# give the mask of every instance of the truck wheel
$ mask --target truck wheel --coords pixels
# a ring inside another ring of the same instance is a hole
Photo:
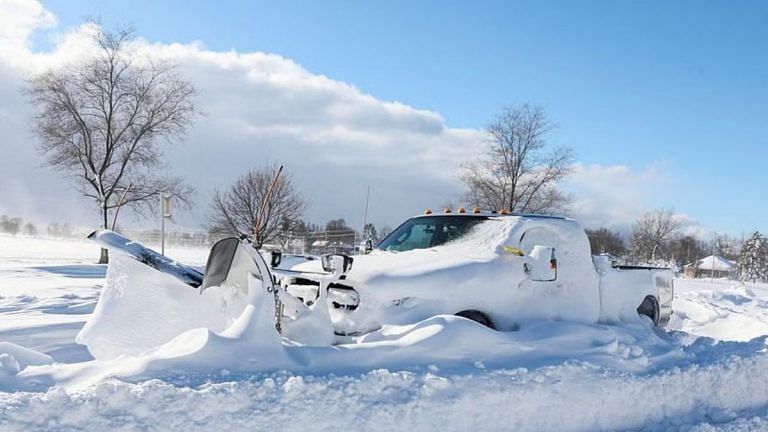
[[[660,308],[657,299],[653,296],[645,296],[645,298],[641,304],[637,309],[638,314],[646,316],[650,318],[655,326],[659,326],[660,316]]]
[[[475,310],[465,310],[457,313],[455,315],[469,319],[492,329],[496,329],[495,328],[494,324],[488,316],[482,312]]]

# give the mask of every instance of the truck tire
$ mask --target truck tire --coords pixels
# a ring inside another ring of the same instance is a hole
[[[660,318],[660,307],[657,299],[653,296],[650,295],[645,297],[643,301],[637,309],[638,314],[649,317],[652,321],[655,326],[659,326]]]
[[[492,329],[496,329],[495,328],[494,324],[488,316],[482,312],[475,310],[466,310],[458,312],[454,315],[458,316],[463,317],[476,322]]]

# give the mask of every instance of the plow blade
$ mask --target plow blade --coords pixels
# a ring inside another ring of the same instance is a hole
[[[126,255],[140,262],[161,272],[172,276],[184,283],[194,288],[198,288],[203,284],[204,278],[203,273],[189,266],[184,265],[138,243],[110,230],[96,230],[87,237],[103,247],[111,251]]]
[[[225,239],[215,244],[209,255],[205,274],[196,269],[176,262],[140,244],[111,231],[97,231],[90,235],[90,239],[109,249],[112,255],[107,274],[106,283],[93,313],[77,338],[77,342],[87,346],[94,358],[104,360],[123,355],[141,355],[159,347],[192,330],[203,329],[223,336],[251,308],[257,306],[260,311],[266,307],[270,310],[269,317],[260,318],[275,323],[272,331],[279,328],[279,299],[269,268],[260,253],[248,243],[235,238]],[[246,335],[250,338],[261,337],[269,339],[270,335]]]

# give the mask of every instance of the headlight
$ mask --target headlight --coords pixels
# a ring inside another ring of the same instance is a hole
[[[333,306],[333,307],[338,309],[342,308],[350,310],[356,309],[359,305],[360,300],[359,297],[359,293],[351,287],[346,285],[335,283],[333,283],[328,286],[328,300]]]

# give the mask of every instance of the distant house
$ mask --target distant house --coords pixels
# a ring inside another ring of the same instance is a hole
[[[350,245],[338,240],[334,241],[326,240],[316,240],[311,245],[309,252],[313,254],[326,254],[330,253],[335,254],[353,254],[355,249],[353,245]]]
[[[684,278],[730,278],[736,275],[736,263],[721,256],[712,255],[699,260],[695,264],[691,263],[684,266]]]

